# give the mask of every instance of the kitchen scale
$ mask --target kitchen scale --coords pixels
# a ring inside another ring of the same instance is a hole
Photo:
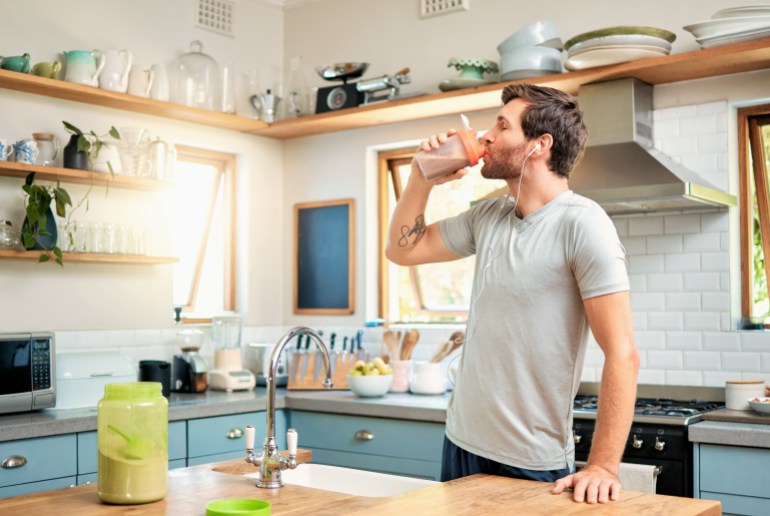
[[[368,68],[370,63],[352,62],[320,66],[316,68],[317,73],[324,79],[330,81],[343,81],[342,85],[319,88],[317,96],[316,113],[321,113],[355,107],[359,105],[391,100],[399,96],[400,85],[410,83],[409,68],[405,68],[392,75],[386,75],[349,84],[347,80],[361,77]]]
[[[253,389],[256,384],[256,379],[253,373],[243,367],[241,351],[241,317],[235,314],[212,317],[212,339],[215,345],[215,367],[208,374],[208,387],[213,390],[222,390],[228,392]]]

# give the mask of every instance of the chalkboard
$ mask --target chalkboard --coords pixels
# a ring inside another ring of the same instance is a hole
[[[354,309],[354,199],[349,199],[331,201],[295,204],[295,285],[294,314],[337,315],[353,314]]]

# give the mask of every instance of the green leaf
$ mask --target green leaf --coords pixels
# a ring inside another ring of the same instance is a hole
[[[63,259],[61,258],[56,258],[55,261],[56,263],[62,267],[63,267]]]
[[[77,148],[78,152],[88,152],[89,150],[91,145],[89,141],[85,138],[85,136],[81,133],[78,138],[77,143]]]
[[[80,129],[66,121],[62,121],[66,129],[71,132],[80,136],[84,135],[83,134],[83,133]]]
[[[35,242],[34,235],[30,232],[25,232],[23,235],[23,245],[25,249],[30,249],[35,246]]]
[[[58,187],[54,190],[54,194],[56,198],[61,200],[64,204],[72,206],[71,198],[68,192],[62,188]]]
[[[49,255],[44,253],[43,253],[39,256],[38,261],[38,263],[44,263],[49,261],[50,259]]]
[[[59,246],[54,246],[52,250],[55,256],[60,260],[62,259],[62,252]]]
[[[121,139],[121,137],[119,131],[113,126],[112,125],[109,131],[109,135],[116,139]]]
[[[35,176],[35,174],[36,173],[32,172],[26,176],[25,181],[25,186],[29,186],[33,184]]]
[[[65,203],[61,198],[57,196],[56,199],[56,214],[61,217],[65,217],[66,215],[66,205]]]

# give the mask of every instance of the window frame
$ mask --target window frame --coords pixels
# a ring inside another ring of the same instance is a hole
[[[224,270],[223,311],[235,311],[236,291],[236,269],[235,265],[237,224],[237,193],[236,156],[228,153],[184,145],[176,144],[175,149],[175,163],[183,162],[212,166],[219,171],[223,180],[222,184],[223,204],[223,216],[225,224],[224,245]],[[194,313],[196,296],[200,281],[203,261],[205,257],[205,250],[212,221],[215,195],[212,191],[208,220],[209,224],[205,230],[205,237],[201,242],[195,262],[195,271],[193,275],[193,282],[187,302],[182,307],[182,323],[195,324],[211,322],[211,317],[191,317],[189,313]]]

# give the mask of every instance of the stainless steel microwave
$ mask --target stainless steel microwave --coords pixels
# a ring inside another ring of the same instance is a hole
[[[54,407],[56,400],[55,377],[55,348],[54,335],[50,333],[0,333],[0,413],[23,412],[46,408]]]

